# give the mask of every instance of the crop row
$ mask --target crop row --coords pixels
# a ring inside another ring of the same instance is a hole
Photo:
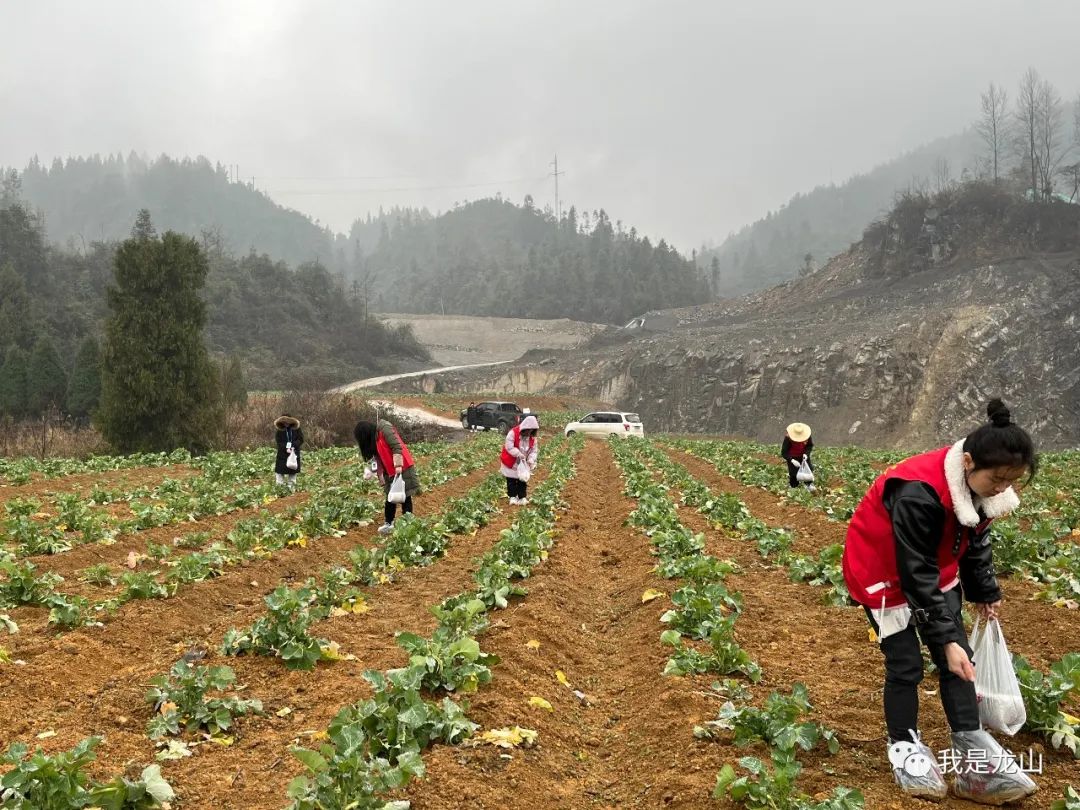
[[[753,542],[763,557],[774,556],[777,563],[787,567],[793,580],[825,587],[828,602],[840,606],[850,604],[839,563],[843,547],[836,543],[823,549],[815,559],[791,553],[792,536],[785,530],[770,527],[752,515],[741,500],[730,494],[714,494],[703,484],[659,451],[652,449],[645,451],[664,472],[669,485],[682,491],[684,503],[697,509],[713,524],[735,532]],[[1054,662],[1045,673],[1031,666],[1023,656],[1013,654],[1014,665],[1027,708],[1028,718],[1025,730],[1044,735],[1053,747],[1070,751],[1074,757],[1080,758],[1080,719],[1064,711],[1070,701],[1080,696],[1080,653],[1071,652]]]
[[[150,548],[158,562],[169,567],[163,577],[159,571],[134,571],[116,575],[108,566],[98,565],[84,571],[83,580],[108,585],[119,579],[123,585],[121,593],[95,603],[81,596],[59,593],[54,589],[63,579],[54,573],[38,574],[32,562],[0,562],[0,571],[6,575],[0,582],[0,608],[21,605],[40,605],[49,609],[49,623],[63,629],[76,628],[110,615],[126,602],[138,599],[163,599],[173,596],[181,586],[219,576],[227,567],[250,559],[267,558],[286,547],[307,545],[310,540],[342,533],[347,527],[367,524],[379,508],[370,500],[359,497],[364,490],[373,491],[376,483],[359,481],[356,468],[336,467],[323,472],[321,489],[306,503],[279,514],[263,512],[235,524],[220,541],[212,542],[209,532],[196,532],[176,539],[174,547]],[[476,442],[433,456],[425,465],[425,479],[432,487],[490,463],[490,442]],[[172,550],[198,548],[172,560]]]
[[[734,640],[734,623],[743,606],[741,594],[728,590],[723,580],[736,569],[733,563],[719,560],[705,553],[705,536],[692,533],[680,520],[668,486],[657,482],[641,455],[657,466],[664,460],[661,453],[643,443],[622,443],[611,442],[625,481],[625,493],[639,502],[627,521],[648,535],[659,560],[657,571],[666,578],[682,579],[685,584],[671,595],[673,607],[660,618],[669,627],[661,635],[661,641],[676,648],[663,673],[667,675],[712,673],[746,675],[753,683],[761,679],[761,669]],[[795,749],[809,750],[821,742],[831,754],[840,750],[836,733],[804,718],[812,709],[805,685],[794,683],[790,697],[773,692],[759,709],[748,702],[752,692],[735,679],[713,684],[713,694],[725,700],[716,719],[694,729],[699,739],[723,739],[730,734],[735,745],[763,744],[770,756],[771,765],[755,757],[742,757],[738,763],[747,773],[740,777],[730,764],[719,771],[713,793],[715,799],[729,798],[750,808],[779,807],[803,810],[858,810],[865,803],[860,791],[838,786],[828,798],[817,802],[797,789],[796,779],[802,768]],[[710,653],[702,653],[686,640],[709,640]]]

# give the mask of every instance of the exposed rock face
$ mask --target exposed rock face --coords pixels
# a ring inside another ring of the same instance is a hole
[[[641,414],[648,430],[734,434],[780,442],[784,425],[795,420],[811,423],[819,444],[856,443],[872,446],[928,447],[960,437],[982,420],[987,399],[1000,395],[1044,448],[1080,445],[1080,256],[1075,253],[1012,259],[987,266],[927,270],[895,280],[866,277],[864,253],[859,248],[834,260],[821,272],[740,301],[672,311],[680,324],[670,331],[631,337],[614,334],[586,349],[557,352],[485,373],[439,381],[445,389],[571,394],[600,398]]]

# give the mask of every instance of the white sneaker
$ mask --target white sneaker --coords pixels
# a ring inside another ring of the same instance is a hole
[[[521,505],[526,505],[530,502],[529,501],[527,497],[523,498],[520,498],[518,502],[520,506]]]
[[[393,525],[390,523],[385,523],[377,529],[378,534],[382,536],[386,536],[392,533],[393,529]]]
[[[516,497],[510,497],[508,501],[510,505],[520,505],[520,499]]]
[[[808,491],[813,492],[815,491],[815,485],[810,483],[807,487]]]

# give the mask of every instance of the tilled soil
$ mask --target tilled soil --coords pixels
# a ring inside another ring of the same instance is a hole
[[[519,725],[540,732],[536,746],[526,749],[436,746],[424,754],[428,776],[405,792],[417,810],[531,808],[699,808],[722,805],[709,798],[718,769],[744,755],[768,757],[763,749],[694,739],[692,727],[714,717],[722,701],[708,693],[713,677],[677,678],[662,676],[668,650],[658,642],[668,598],[641,602],[647,588],[670,594],[679,584],[656,576],[649,541],[639,530],[623,524],[636,503],[622,494],[622,480],[606,443],[588,442],[577,460],[577,475],[568,483],[556,545],[524,584],[530,595],[493,614],[491,629],[479,639],[484,650],[501,656],[492,683],[468,698],[470,717],[485,729]],[[394,644],[394,631],[430,632],[435,623],[427,608],[470,586],[475,557],[494,543],[513,515],[508,508],[472,537],[455,537],[445,557],[428,567],[408,570],[393,584],[368,590],[369,611],[317,623],[313,632],[338,643],[357,659],[319,665],[315,672],[290,672],[277,660],[256,657],[222,658],[215,651],[226,628],[245,625],[262,612],[261,596],[279,583],[301,580],[373,535],[373,526],[282,553],[182,591],[175,599],[127,605],[109,626],[52,637],[40,631],[2,639],[26,667],[0,666],[0,744],[54,730],[58,734],[39,743],[50,751],[68,747],[91,732],[107,735],[94,771],[103,777],[153,760],[154,748],[143,732],[150,710],[143,697],[149,677],[167,670],[185,648],[208,647],[207,662],[233,666],[246,695],[263,699],[267,716],[240,720],[232,746],[200,745],[193,757],[162,765],[184,808],[279,808],[286,805],[285,786],[302,768],[287,750],[293,744],[318,746],[313,738],[343,706],[369,695],[362,671],[402,666],[406,655]],[[744,610],[736,625],[737,640],[763,668],[764,679],[752,688],[754,703],[801,680],[816,708],[813,719],[837,730],[842,746],[840,754],[804,753],[801,789],[821,797],[837,785],[860,788],[870,808],[898,810],[919,805],[897,791],[887,764],[881,708],[882,663],[860,610],[822,605],[820,589],[789,581],[787,574],[762,560],[751,543],[711,529],[696,511],[682,507],[679,516],[689,528],[706,533],[710,554],[739,563],[727,584],[743,596]],[[1030,585],[1009,582],[1006,621],[1011,646],[1040,665],[1078,648],[1075,613],[1030,600]],[[743,487],[701,461],[674,451],[671,456],[716,491],[735,491],[760,519],[795,529],[797,549],[808,554],[842,539],[845,527],[760,490]],[[1023,806],[1046,809],[1079,773],[1075,760],[1047,750],[1038,794]],[[932,675],[923,684],[924,736],[932,749],[944,748],[948,739]],[[460,478],[417,500],[417,512],[426,514],[478,484],[484,471]],[[1044,751],[1038,739],[1024,733],[1006,742],[1014,749]],[[551,702],[551,712],[528,704],[533,695]],[[949,799],[941,807],[974,808],[970,803]]]

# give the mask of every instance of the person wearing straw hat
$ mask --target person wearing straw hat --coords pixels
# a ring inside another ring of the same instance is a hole
[[[806,423],[794,422],[787,426],[780,454],[785,461],[789,478],[789,484],[792,489],[800,486],[797,475],[804,456],[806,456],[808,465],[813,469],[810,454],[813,449],[813,442],[811,436],[811,429]],[[808,488],[813,489],[812,483]]]

